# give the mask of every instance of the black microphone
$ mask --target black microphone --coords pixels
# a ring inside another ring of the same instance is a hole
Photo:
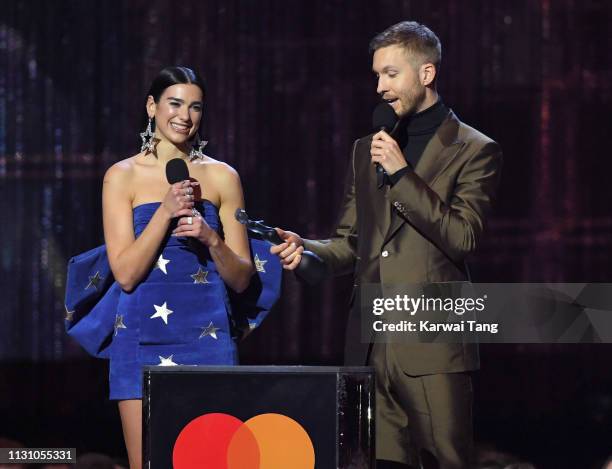
[[[166,176],[169,183],[171,185],[181,181],[188,180],[189,178],[189,173],[188,168],[186,163],[183,159],[179,158],[173,158],[167,162],[166,167]]]
[[[378,104],[374,110],[372,117],[372,129],[377,132],[383,130],[389,133],[393,130],[397,123],[398,117],[391,105],[384,101]],[[386,173],[383,167],[378,163],[375,164],[377,176],[377,187],[380,188],[384,185],[384,177]]]
[[[300,263],[295,270],[296,275],[307,283],[312,286],[322,281],[326,274],[327,269],[325,264],[319,256],[310,251],[303,251]],[[264,224],[262,220],[250,220],[245,210],[238,208],[235,213],[235,217],[238,222],[246,226],[247,230],[257,238],[268,242],[274,245],[282,244],[284,241],[278,234],[275,229]]]
[[[176,157],[168,161],[166,165],[166,176],[168,181],[171,185],[182,181],[190,179],[188,168],[184,159]],[[187,239],[188,247],[195,252],[199,247],[199,243],[192,238]],[[200,216],[199,212],[194,208],[192,208],[193,216]]]

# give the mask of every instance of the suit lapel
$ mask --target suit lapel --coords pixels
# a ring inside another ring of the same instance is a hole
[[[444,120],[425,148],[421,157],[414,170],[417,175],[430,187],[444,171],[462,147],[464,142],[458,139],[459,121],[455,114],[450,110],[447,118]],[[395,210],[391,210],[389,227],[386,233],[385,244],[390,240],[399,228],[405,221]],[[385,199],[388,205],[390,203]]]
[[[415,169],[416,174],[420,176],[427,184],[431,186],[452,160],[464,142],[458,140],[459,121],[452,111],[449,111],[449,115],[441,125],[426,147]]]

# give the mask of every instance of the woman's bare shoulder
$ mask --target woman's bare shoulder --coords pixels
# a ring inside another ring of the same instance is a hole
[[[217,180],[222,181],[234,180],[238,179],[238,174],[236,170],[228,164],[226,163],[207,156],[203,161],[197,163],[197,167],[201,168],[206,171],[207,171],[210,176]]]
[[[140,153],[121,160],[115,163],[110,167],[108,169],[104,177],[104,182],[124,182],[133,178],[142,153]]]

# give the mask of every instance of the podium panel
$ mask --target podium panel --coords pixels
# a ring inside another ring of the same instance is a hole
[[[262,367],[240,366],[224,367],[198,366],[144,367],[143,420],[143,461],[146,469],[370,469],[375,465],[374,419],[375,413],[374,369],[366,367],[338,367],[268,366]]]

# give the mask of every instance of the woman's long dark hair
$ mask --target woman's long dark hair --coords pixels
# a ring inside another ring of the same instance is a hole
[[[166,88],[176,84],[194,84],[200,88],[204,97],[205,89],[204,81],[198,73],[188,67],[176,66],[171,66],[163,68],[152,82],[150,89],[145,100],[145,104],[148,96],[152,96],[155,102],[158,103],[161,96]],[[148,122],[148,116],[145,109],[143,116],[141,127],[143,131],[146,127]],[[152,130],[155,131],[155,123],[153,119],[152,126]]]

